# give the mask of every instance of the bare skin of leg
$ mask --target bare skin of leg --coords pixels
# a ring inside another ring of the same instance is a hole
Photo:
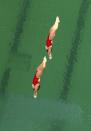
[[[47,59],[45,58],[47,57],[45,57],[42,62],[37,68],[37,72],[36,75],[39,79],[41,77],[46,66]]]
[[[50,28],[49,33],[50,34],[49,37],[52,41],[53,39],[54,38],[59,25],[60,21],[58,16],[57,15],[54,25]]]

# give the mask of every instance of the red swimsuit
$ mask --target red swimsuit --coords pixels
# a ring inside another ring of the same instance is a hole
[[[39,84],[39,78],[36,77],[36,74],[33,79],[32,83],[35,87],[36,84]]]
[[[46,41],[46,46],[47,48],[51,46],[52,46],[52,40],[49,39],[49,34]]]

